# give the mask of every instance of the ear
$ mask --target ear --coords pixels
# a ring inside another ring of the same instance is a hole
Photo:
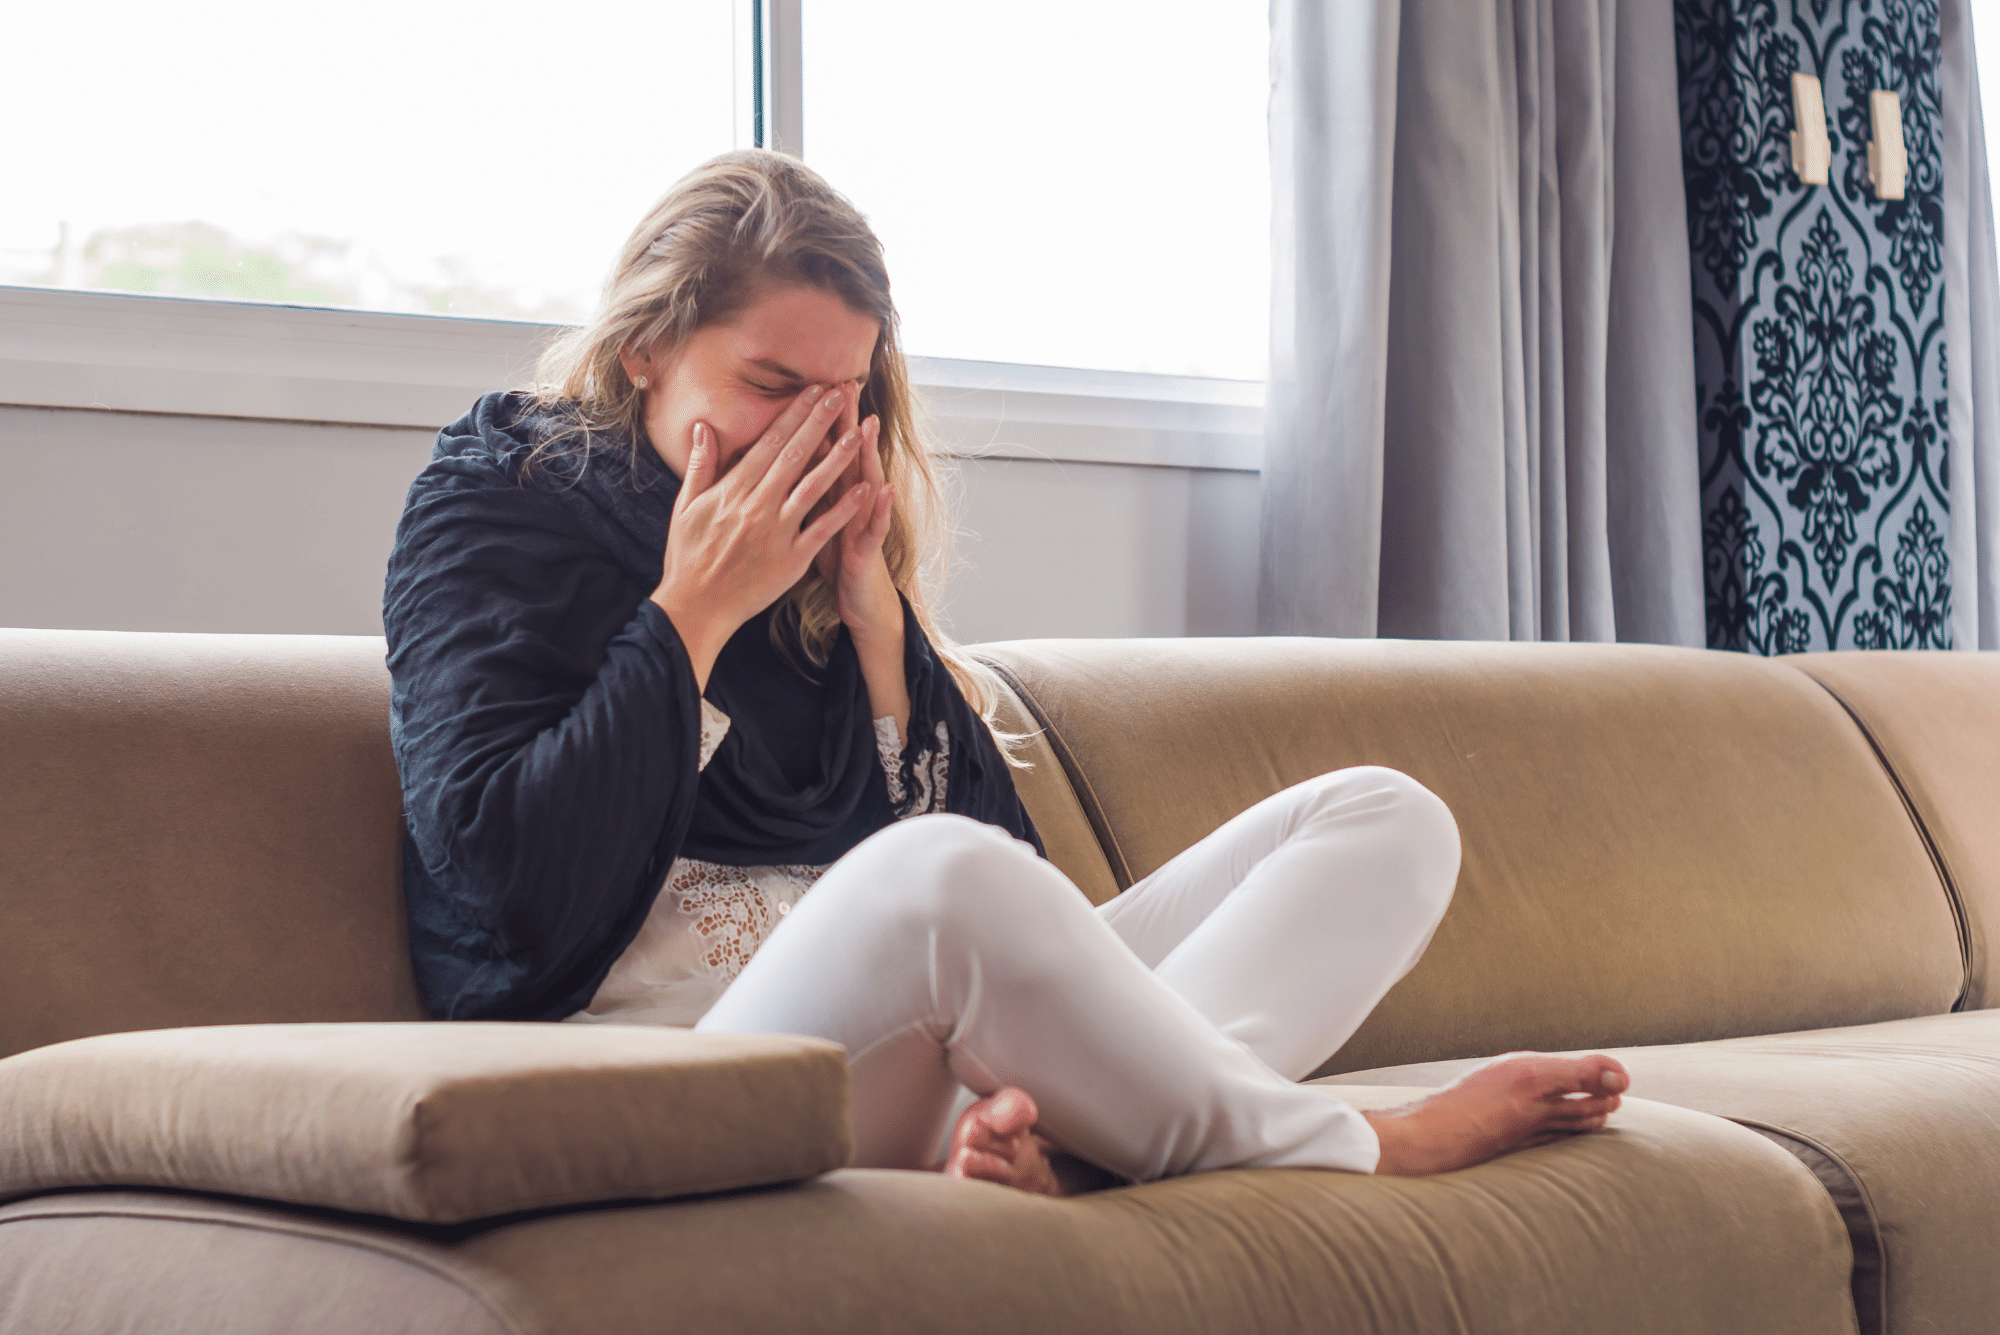
[[[657,383],[658,373],[654,358],[649,354],[638,353],[629,348],[620,349],[619,358],[622,367],[629,379],[636,383],[641,377],[645,377]]]

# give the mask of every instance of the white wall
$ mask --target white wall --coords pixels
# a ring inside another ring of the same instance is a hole
[[[968,642],[1013,638],[1232,635],[1255,634],[1260,479],[1255,473],[1008,459],[959,461],[959,566],[944,608],[954,635]]]
[[[0,406],[0,626],[234,632],[380,634],[381,578],[405,490],[430,453],[431,430],[58,408]],[[945,609],[955,635],[967,641],[1025,637],[1250,634],[1254,629],[1258,477],[1248,471],[988,457],[959,461],[960,564]]]
[[[0,416],[0,624],[31,627],[230,632],[380,634],[381,579],[405,489],[428,455],[431,434],[418,430],[339,427],[227,419],[5,407]]]

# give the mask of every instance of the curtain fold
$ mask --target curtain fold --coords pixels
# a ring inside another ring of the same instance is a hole
[[[1273,284],[1272,375],[1267,417],[1260,625],[1268,633],[1499,639],[1630,639],[1699,645],[1704,634],[1690,302],[1671,0],[1509,0],[1473,7],[1456,0],[1274,0],[1272,11]]]
[[[1398,0],[1332,4],[1274,0],[1271,11],[1272,331],[1261,532],[1260,627],[1301,633],[1367,635],[1375,632],[1380,556],[1388,266],[1399,12]],[[1273,580],[1273,571],[1296,572],[1296,577]]]
[[[1612,581],[1618,640],[1696,645],[1705,643],[1706,622],[1699,484],[1699,442],[1692,386],[1694,375],[1690,258],[1679,135],[1679,98],[1671,0],[1621,3],[1616,75],[1622,101],[1614,145],[1615,193],[1624,203],[1618,216],[1610,302],[1612,312],[1654,312],[1646,318],[1611,320],[1606,355],[1615,372],[1607,389],[1607,440],[1644,443],[1610,450],[1607,473],[1609,521],[1614,534]],[[1683,336],[1674,343],[1666,327],[1677,321]]]

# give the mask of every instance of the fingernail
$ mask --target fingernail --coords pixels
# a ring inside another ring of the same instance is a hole
[[[827,393],[822,406],[829,409],[837,409],[841,402],[841,393],[837,388]]]
[[[1607,1070],[1602,1073],[1600,1080],[1601,1086],[1607,1091],[1613,1093],[1620,1093],[1626,1088],[1629,1082],[1625,1076],[1615,1071]]]
[[[804,392],[804,397],[806,402],[811,403],[815,401],[825,392],[822,386],[814,385],[806,388]]]

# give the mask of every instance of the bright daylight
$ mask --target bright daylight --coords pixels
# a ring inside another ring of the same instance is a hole
[[[9,22],[19,51],[92,49],[90,62],[36,61],[15,70],[0,93],[8,124],[48,127],[8,146],[10,197],[0,220],[0,282],[559,322],[585,319],[631,221],[680,174],[713,154],[751,142],[749,38],[729,0],[587,1],[562,13],[502,1],[470,25],[454,6],[363,2],[332,23],[287,30],[275,50],[268,7],[219,1],[174,9],[115,1],[84,14],[53,6]],[[1154,8],[1143,25],[1115,7],[1025,3],[1005,11],[869,0],[807,8],[803,32],[809,156],[880,230],[895,270],[911,350],[924,355],[1258,380],[1264,374],[1269,202],[1264,142],[1266,25],[1260,10],[1185,3]],[[1087,295],[1090,319],[1050,319],[1050,307]]]

